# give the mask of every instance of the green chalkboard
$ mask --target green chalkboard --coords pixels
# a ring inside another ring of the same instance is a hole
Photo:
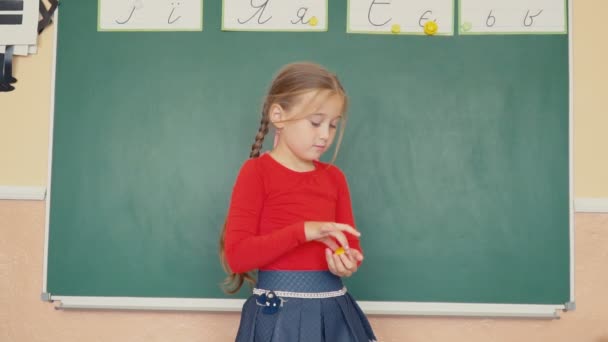
[[[225,298],[218,286],[224,276],[218,261],[217,242],[235,178],[256,133],[262,99],[274,72],[285,63],[302,60],[319,62],[339,74],[351,99],[350,118],[337,162],[350,182],[354,211],[366,257],[363,267],[347,284],[357,299],[369,301],[561,304],[570,301],[569,226],[569,68],[567,35],[472,36],[435,37],[346,34],[346,0],[330,1],[328,33],[221,32],[221,1],[205,0],[204,32],[97,32],[97,3],[93,1],[66,1],[61,7],[58,37],[48,251],[47,293],[64,296],[96,296]]]

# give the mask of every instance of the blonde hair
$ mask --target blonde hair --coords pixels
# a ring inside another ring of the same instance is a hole
[[[264,139],[268,132],[271,124],[269,112],[272,105],[277,104],[287,111],[301,101],[301,95],[314,91],[318,92],[315,97],[322,92],[328,96],[337,95],[343,98],[342,118],[332,162],[335,160],[341,143],[346,122],[347,96],[337,76],[318,64],[307,62],[287,64],[278,73],[273,80],[264,101],[262,108],[260,125],[250,152],[250,158],[259,158]],[[225,246],[226,222],[221,233],[219,251],[221,264],[228,275],[224,281],[222,288],[226,293],[233,294],[239,291],[245,280],[251,285],[255,285],[255,278],[252,272],[242,273],[235,273],[231,271],[225,257]],[[309,114],[305,112],[296,114],[293,118],[287,120],[295,120]]]

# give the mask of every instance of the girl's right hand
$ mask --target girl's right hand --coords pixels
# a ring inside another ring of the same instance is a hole
[[[345,233],[348,233],[358,238],[361,234],[350,225],[333,222],[320,222],[308,221],[304,223],[305,231],[306,241],[310,241],[317,240],[329,246],[333,251],[338,247],[333,240],[332,236],[344,249],[348,250],[349,246]]]

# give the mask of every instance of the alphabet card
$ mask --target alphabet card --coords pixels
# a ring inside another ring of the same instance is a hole
[[[454,2],[450,0],[348,0],[347,27],[347,32],[352,33],[381,34],[402,34],[453,35]]]
[[[527,33],[540,34],[567,34],[567,11],[566,0],[460,0],[460,19],[459,34],[523,34]]]
[[[202,31],[202,21],[203,15],[202,0],[99,0],[98,27],[98,31]]]
[[[39,0],[0,0],[0,45],[35,45],[37,41],[37,31],[39,11]]]
[[[222,26],[222,30],[229,31],[327,31],[328,23],[327,16],[328,0],[300,0],[296,1],[284,0],[223,0]]]

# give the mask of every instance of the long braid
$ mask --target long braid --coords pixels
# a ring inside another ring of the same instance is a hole
[[[259,157],[263,144],[264,139],[269,130],[270,121],[268,114],[265,110],[262,114],[262,118],[260,122],[260,126],[256,135],[255,140],[251,147],[250,158],[254,158]]]
[[[223,288],[226,293],[231,294],[237,293],[245,281],[252,286],[255,284],[255,277],[253,272],[235,273],[231,271],[226,261],[224,245],[226,230],[226,223],[225,223],[221,233],[219,247],[220,245],[220,258],[222,266],[228,275],[223,284]],[[251,148],[250,158],[255,158],[259,157],[263,144],[264,139],[269,130],[270,120],[267,112],[268,108],[265,102],[262,113],[262,118],[260,122],[260,126],[256,135],[255,140]]]

